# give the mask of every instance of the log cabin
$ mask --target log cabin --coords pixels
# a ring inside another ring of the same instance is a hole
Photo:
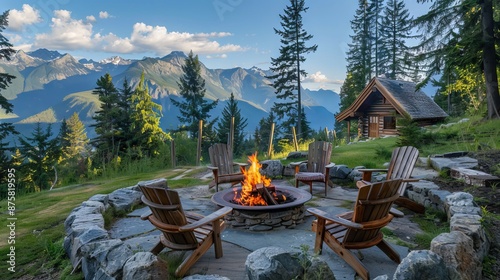
[[[350,131],[350,122],[354,120],[358,121],[358,137],[363,138],[374,138],[398,135],[396,120],[401,117],[408,116],[420,126],[425,126],[434,124],[446,118],[449,115],[427,95],[417,88],[416,84],[408,81],[393,80],[377,77],[371,80],[351,105],[346,109],[335,116],[337,121],[347,121],[348,131]]]

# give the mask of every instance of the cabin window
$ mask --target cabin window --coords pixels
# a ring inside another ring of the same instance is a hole
[[[384,116],[384,129],[396,129],[396,118],[392,116]]]

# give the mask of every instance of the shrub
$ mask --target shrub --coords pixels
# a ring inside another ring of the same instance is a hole
[[[396,144],[399,146],[413,146],[418,148],[422,145],[421,141],[423,137],[423,133],[421,129],[416,122],[412,120],[408,115],[398,120],[399,130],[400,134]]]

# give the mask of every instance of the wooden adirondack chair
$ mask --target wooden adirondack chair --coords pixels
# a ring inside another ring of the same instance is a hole
[[[398,179],[374,183],[362,186],[359,190],[353,211],[336,216],[315,208],[310,208],[306,210],[316,216],[317,220],[313,221],[312,229],[316,234],[314,251],[321,254],[323,243],[324,242],[337,254],[343,259],[355,270],[358,275],[364,279],[369,279],[370,277],[367,269],[350,249],[362,249],[377,246],[391,259],[398,264],[401,260],[399,254],[383,239],[383,235],[380,229],[388,224],[392,220],[393,216],[389,211],[393,202],[399,197],[398,189],[402,183],[402,179]]]
[[[213,172],[214,179],[209,183],[209,188],[216,187],[216,192],[218,192],[218,185],[224,183],[231,183],[232,186],[237,184],[244,180],[243,172],[245,168],[249,164],[245,163],[241,163],[233,162],[233,158],[232,151],[229,150],[227,145],[222,143],[218,143],[209,147],[209,154],[211,165],[207,167]],[[239,170],[235,171],[235,166],[239,166]]]
[[[415,165],[418,159],[419,153],[417,148],[410,146],[404,146],[393,149],[391,160],[388,169],[359,169],[362,174],[362,180],[357,182],[357,186],[360,187],[372,181],[372,172],[387,172],[386,180],[399,178],[403,179],[403,183],[401,185],[399,190],[400,196],[395,202],[395,204],[405,207],[417,213],[425,213],[425,207],[403,196],[408,182],[415,182],[419,179],[412,179],[411,176]]]
[[[330,142],[320,141],[316,141],[308,145],[308,157],[307,161],[289,163],[294,167],[295,171],[296,187],[298,187],[300,182],[308,184],[312,195],[312,186],[313,182],[320,182],[324,184],[325,192],[325,197],[327,194],[327,188],[329,180],[329,171],[335,164],[330,162],[331,155],[332,151],[332,145]],[[300,166],[303,162],[307,164],[307,172],[300,172]]]
[[[167,188],[166,180],[149,184],[138,184],[143,194],[141,198],[143,203],[150,207],[152,212],[140,218],[144,220],[148,220],[158,229],[162,232],[159,243],[150,251],[155,255],[161,252],[165,247],[174,250],[181,250],[185,251],[192,250],[192,253],[180,264],[175,273],[176,277],[182,277],[189,269],[213,244],[216,258],[219,258],[223,256],[222,244],[220,235],[225,227],[223,217],[232,211],[232,207],[224,207],[207,216],[189,212],[184,212],[181,203],[178,193]]]

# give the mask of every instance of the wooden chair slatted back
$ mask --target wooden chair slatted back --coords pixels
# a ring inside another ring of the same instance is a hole
[[[358,242],[367,241],[379,235],[380,229],[388,223],[392,219],[392,215],[389,212],[393,203],[399,196],[398,189],[402,182],[402,179],[395,179],[371,184],[364,186],[359,189],[358,196],[354,208],[354,212],[352,218],[353,222],[364,224],[366,229],[357,230],[351,229],[348,230],[344,238],[344,243],[351,242]]]
[[[419,153],[418,149],[414,147],[410,146],[402,146],[404,147],[399,147],[393,150],[389,167],[386,180],[402,178],[400,179],[406,179],[410,178],[416,163],[418,159]],[[399,192],[402,196],[406,188],[406,182],[403,182],[400,187]]]
[[[309,145],[308,151],[308,155],[307,172],[316,172],[323,173],[325,166],[329,164],[331,160],[332,146],[331,142],[321,141],[315,141]]]
[[[188,221],[183,210],[179,196],[177,192],[166,188],[146,186],[138,185],[143,193],[142,201],[149,206],[155,218],[167,225],[182,226],[186,225]],[[197,244],[198,242],[194,232],[179,232],[160,229],[167,240],[175,244]],[[173,206],[168,209],[163,209],[156,207],[156,205],[167,206]]]
[[[234,173],[233,166],[233,156],[228,147],[227,144],[221,143],[217,143],[209,147],[209,155],[212,166],[219,168],[219,175],[226,175]]]

